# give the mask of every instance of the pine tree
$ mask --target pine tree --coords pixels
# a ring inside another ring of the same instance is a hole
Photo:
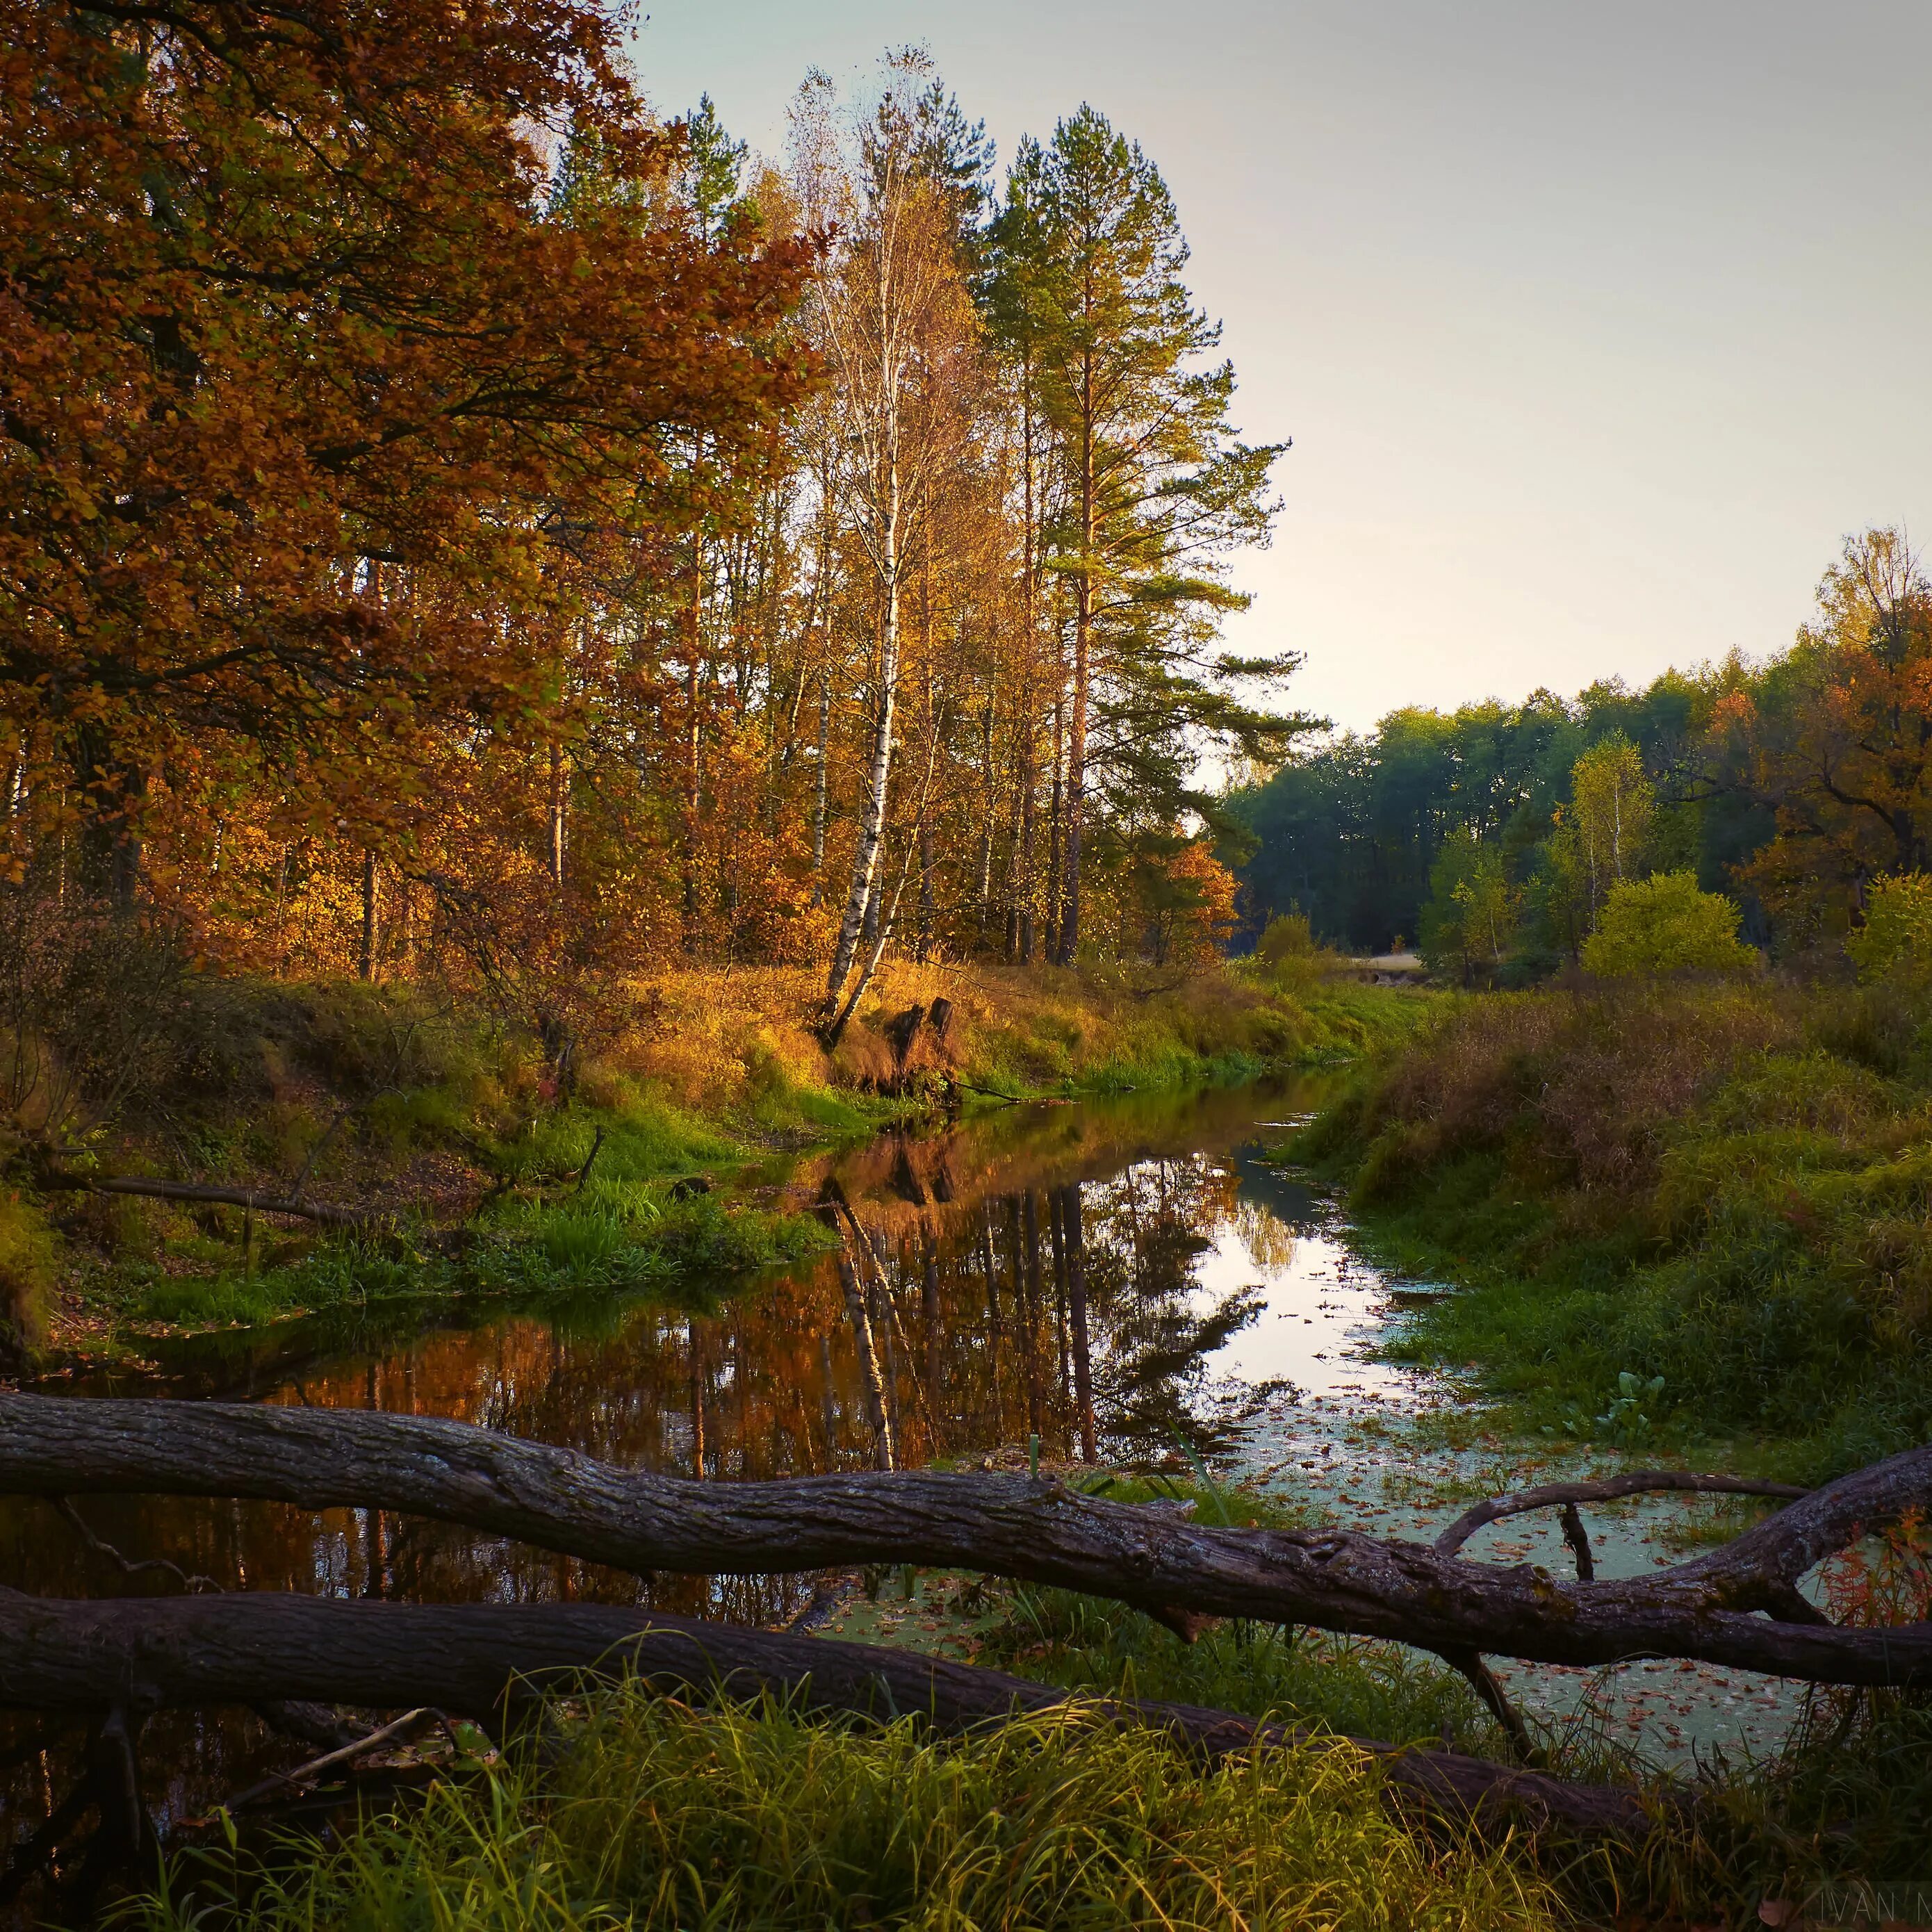
[[[1236,543],[1264,543],[1277,506],[1268,498],[1268,470],[1286,446],[1248,446],[1239,442],[1228,420],[1235,386],[1232,364],[1203,365],[1220,341],[1220,327],[1196,308],[1183,278],[1189,254],[1172,199],[1154,164],[1090,106],[1060,123],[1049,145],[1024,144],[1014,163],[1006,206],[994,230],[986,310],[1036,393],[1064,482],[1064,500],[1046,562],[1072,592],[1056,957],[1070,964],[1080,944],[1094,756],[1180,799],[1175,756],[1147,760],[1150,729],[1167,742],[1197,723],[1256,742],[1294,729],[1299,721],[1272,722],[1210,688],[1216,675],[1250,675],[1261,668],[1205,656],[1220,614],[1246,602],[1222,581],[1217,560]],[[1094,729],[1102,706],[1123,729],[1096,746]]]

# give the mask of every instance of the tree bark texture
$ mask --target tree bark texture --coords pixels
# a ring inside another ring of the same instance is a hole
[[[451,1421],[376,1412],[13,1395],[0,1397],[0,1492],[40,1496],[158,1492],[278,1500],[305,1508],[360,1507],[429,1516],[638,1572],[791,1572],[867,1562],[957,1566],[1114,1598],[1152,1612],[1173,1609],[1396,1640],[1441,1653],[1464,1649],[1558,1664],[1594,1666],[1643,1656],[1686,1658],[1817,1682],[1914,1688],[1932,1686],[1932,1624],[1862,1629],[1831,1625],[1798,1594],[1796,1585],[1820,1561],[1932,1498],[1932,1447],[1897,1455],[1811,1492],[1718,1550],[1642,1577],[1562,1582],[1532,1565],[1499,1566],[1441,1556],[1425,1545],[1339,1529],[1229,1530],[1081,1496],[1048,1479],[916,1472],[704,1485],[630,1470]]]
[[[917,1714],[951,1731],[1069,1704],[1071,1694],[1004,1674],[902,1651],[599,1605],[403,1605],[266,1592],[79,1603],[0,1591],[0,1705],[53,1713],[221,1706],[296,1696],[382,1709],[426,1705],[486,1720],[520,1694],[629,1676],[662,1694],[721,1690],[741,1698],[770,1693],[817,1708],[891,1719]],[[1327,1742],[1356,1747],[1382,1760],[1396,1790],[1454,1816],[1501,1813],[1592,1832],[1640,1830],[1648,1814],[1635,1792],[1572,1784],[1448,1751],[1402,1750],[1374,1741],[1331,1741],[1196,1706],[1106,1702],[1091,1706],[1102,1720],[1160,1727],[1210,1761],[1252,1747]]]

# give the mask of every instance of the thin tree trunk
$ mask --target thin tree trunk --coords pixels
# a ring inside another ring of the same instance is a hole
[[[1025,728],[1025,751],[1022,782],[1020,842],[1018,950],[1019,962],[1023,966],[1032,964],[1035,945],[1036,854],[1035,846],[1037,809],[1036,723],[1029,699]]]
[[[892,760],[900,649],[899,529],[901,508],[896,446],[889,454],[881,552],[884,604],[881,620],[872,745],[868,764],[867,793],[850,885],[827,982],[825,1007],[828,1023],[838,1012],[842,994],[860,946],[862,930],[878,876]]]
[[[937,1245],[930,1232],[922,1233],[922,1316],[925,1334],[928,1414],[937,1430],[941,1403],[943,1328],[940,1299],[940,1276]],[[933,1448],[937,1453],[940,1445],[935,1442]]]
[[[820,1406],[828,1472],[837,1468],[839,1446],[834,1390],[834,1376],[829,1336],[821,1331],[818,1340],[821,1382]]]
[[[1014,1275],[1020,1291],[1022,1364],[1027,1397],[1029,1432],[1036,1438],[1045,1435],[1043,1402],[1039,1365],[1039,1229],[1034,1192],[1028,1190],[1022,1197],[1009,1203],[1009,1229],[1014,1253]]]
[[[1071,1396],[1066,1266],[1060,1193],[1054,1189],[1048,1195],[1054,1276],[1058,1360],[1058,1385],[1059,1400],[1064,1410],[1070,1405]]]
[[[916,958],[921,964],[926,963],[931,955],[936,916],[934,853],[930,826],[922,821],[919,830],[920,883],[920,913]]]
[[[549,751],[548,824],[548,868],[554,886],[561,888],[565,880],[567,789],[566,782],[566,764],[561,745],[553,742]]]
[[[1076,1181],[1062,1189],[1062,1224],[1064,1232],[1070,1341],[1072,1360],[1076,1420],[1082,1460],[1090,1465],[1098,1461],[1096,1430],[1093,1398],[1080,1183]]]
[[[694,532],[692,586],[687,622],[686,797],[682,872],[682,943],[687,955],[696,952],[699,941],[699,827],[702,798],[702,742],[700,706],[704,568],[701,536]]]
[[[831,680],[829,665],[820,672],[817,742],[817,766],[813,816],[812,884],[812,903],[815,908],[824,903],[824,876],[827,820]]]
[[[1049,958],[1058,962],[1063,923],[1063,884],[1065,803],[1064,788],[1065,696],[1064,675],[1057,676],[1054,707],[1053,767],[1051,791],[1049,862],[1046,915],[1046,948]]]
[[[1036,815],[1038,729],[1037,698],[1038,596],[1035,507],[1035,430],[1030,340],[1024,345],[1022,363],[1023,524],[1023,646],[1022,668],[1022,707],[1023,740],[1022,800],[1019,883],[1018,955],[1022,964],[1031,964],[1035,940],[1035,822]]]
[[[991,901],[994,800],[996,792],[993,778],[992,748],[993,706],[989,698],[982,709],[982,772],[985,799],[976,894],[978,931],[982,944],[988,926]]]
[[[1001,1340],[1003,1323],[998,1292],[989,1210],[982,1205],[978,1221],[980,1256],[986,1285],[988,1324],[988,1356],[992,1388],[995,1435],[1002,1440],[1005,1436],[1005,1406],[1001,1375]]]
[[[706,1474],[706,1448],[704,1406],[704,1366],[700,1329],[695,1318],[687,1324],[687,1360],[691,1420],[691,1466],[693,1478],[702,1480]]]
[[[850,1257],[842,1252],[836,1264],[855,1336],[861,1373],[861,1382],[874,1437],[875,1465],[880,1471],[890,1472],[896,1467],[896,1447],[886,1389],[864,1291]]]
[[[1073,578],[1076,599],[1072,705],[1068,743],[1065,843],[1065,902],[1059,938],[1058,963],[1070,966],[1076,960],[1081,937],[1084,822],[1094,591],[1092,552],[1096,530],[1094,374],[1091,352],[1084,358],[1082,374],[1079,517],[1081,564]]]
[[[378,863],[373,850],[364,854],[361,888],[362,908],[358,961],[358,978],[367,983],[375,978],[377,944]]]

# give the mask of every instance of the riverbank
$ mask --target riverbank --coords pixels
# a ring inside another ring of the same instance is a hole
[[[806,1258],[830,1240],[810,1214],[766,1205],[728,1184],[750,1165],[863,1136],[909,1116],[1002,1105],[1017,1096],[1184,1087],[1358,1055],[1414,1028],[1427,996],[1365,984],[1312,961],[1283,973],[1226,966],[1192,974],[892,966],[832,1053],[812,1030],[818,982],[802,970],[689,970],[644,978],[601,1004],[597,1023],[564,1044],[413,988],[197,979],[172,1014],[166,1052],[124,1069],[64,1166],[70,1173],[236,1189],[347,1210],[364,1221],[346,1232],[226,1203],[40,1186],[44,1167],[0,1204],[0,1310],[20,1357],[96,1358],[150,1338],[397,1299],[644,1291],[699,1302],[761,1268]]]
[[[1399,1536],[1444,1501],[1422,1411],[1374,1418],[1346,1398],[1364,1382],[1456,1406],[1452,1384],[1360,1358],[1400,1312],[1352,1267],[1329,1206],[1256,1158],[1268,1126],[1318,1106],[1338,1076],[1004,1108],[795,1156],[791,1181],[808,1197],[836,1180],[875,1252],[868,1340],[830,1263],[791,1268],[694,1318],[646,1296],[551,1297],[520,1316],[496,1300],[431,1315],[400,1302],[354,1318],[200,1336],[177,1351],[163,1393],[452,1416],[640,1467],[728,1480],[868,1466],[878,1446],[873,1390],[882,1386],[904,1466],[952,1460],[1023,1471],[1031,1460],[1114,1498],[1192,1509],[1198,1521],[1343,1522]],[[1070,1594],[880,1565],[858,1578],[836,1618],[817,1617],[827,1578],[630,1576],[380,1511],[235,1508],[190,1497],[94,1497],[82,1506],[89,1531],[134,1562],[183,1559],[226,1584],[268,1579],[360,1599],[616,1603],[775,1627],[810,1612],[814,1628],[961,1655],[1086,1690],[1152,1695],[1500,1756],[1504,1744],[1466,1684],[1436,1661],[1391,1646],[1228,1624],[1186,1645],[1150,1618]],[[1923,1730],[1897,1726],[1849,1760],[1822,1749],[1756,1772],[1734,1769],[1699,1830],[1576,1865],[1556,1846],[1463,1847],[1546,1898],[1555,1922],[1718,1922],[1848,1871],[1913,1875]],[[340,1858],[299,1857],[247,1899],[239,1922],[278,1925],[281,1910],[390,1922],[430,1897],[471,1900],[488,1923],[495,1874],[526,1870],[524,1850],[585,1817],[568,1750],[560,1777],[529,1766],[417,1767],[442,1782],[428,1832],[412,1802],[344,1837]],[[1084,1783],[1087,1768],[1162,1780],[1162,1807],[1147,1814],[1149,1884],[1165,1907],[1197,1852],[1226,1888],[1268,1850],[1288,1784],[1311,1790],[1312,1763],[1230,1766],[1257,1794],[1257,1840],[1174,1837],[1190,1806],[1219,1807],[1228,1787],[1169,1755],[1102,1760],[1021,1732],[1034,1776],[1010,1786],[994,1851],[1027,1869],[1074,1833],[1112,1857],[1115,1816]],[[913,1742],[730,1711],[693,1715],[692,1742],[733,1762],[770,1747],[770,1778],[733,1800],[789,1802],[797,1841],[843,1861],[879,1816],[820,1802],[820,1787],[869,1791]],[[236,1714],[215,1721],[161,1714],[143,1737],[148,1762],[170,1765],[180,1816],[198,1816],[297,1752]],[[0,1574],[51,1595],[86,1595],[113,1585],[93,1551],[37,1504],[0,1512]],[[689,1918],[662,1839],[603,1874],[584,1863],[591,1838],[556,1846],[564,1903],[651,1923],[652,1901]],[[712,1774],[623,1718],[598,1781],[628,1791],[644,1775],[666,1820],[712,1802]],[[1365,1873],[1365,1923],[1488,1923],[1450,1910],[1459,1882],[1383,1890]],[[1555,1727],[1558,1768],[1586,1779],[1632,1774],[1628,1744],[1590,1726]],[[1371,1767],[1319,1786],[1318,1814],[1339,1833],[1384,1820]],[[1514,1443],[1469,1444],[1455,1504],[1517,1484]],[[878,1922],[918,1922],[944,1860],[873,1894]],[[1268,1867],[1287,1923],[1326,1909],[1318,1870]],[[172,1870],[217,1917],[224,1840],[218,1820],[184,1838],[214,1850],[214,1874],[188,1858]],[[557,1709],[554,1737],[592,1755],[620,1701]],[[1064,1234],[1078,1198],[1085,1319],[1077,1323]],[[1189,1420],[1228,1447],[1212,1476],[1178,1444]],[[1445,1881],[1470,1867],[1431,1836],[1406,1840]],[[713,1922],[764,1922],[763,1901],[727,1898],[728,1858]],[[1108,1468],[1084,1461],[1080,1415],[1090,1390]],[[1590,1532],[1607,1569],[1622,1551],[1617,1528],[1592,1511]],[[76,1390],[108,1397],[128,1384],[109,1373]],[[952,1845],[945,1819],[920,1813],[919,1828]],[[721,1841],[680,1834],[672,1848],[704,1852]]]
[[[1446,1006],[1413,1042],[1361,1070],[1342,1096],[1280,1151],[1346,1186],[1359,1243],[1381,1264],[1459,1289],[1418,1306],[1400,1350],[1409,1358],[1463,1367],[1517,1427],[1558,1439],[1729,1456],[1813,1481],[1924,1441],[1932,1428],[1932,1055],[1922,1005],[1891,990],[1666,982],[1483,996]]]

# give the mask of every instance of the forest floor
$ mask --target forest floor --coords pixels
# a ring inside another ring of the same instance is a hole
[[[0,1337],[10,1324],[22,1357],[70,1363],[137,1353],[143,1340],[390,1298],[636,1290],[702,1298],[828,1244],[815,1218],[735,1198],[712,1184],[754,1160],[866,1136],[909,1116],[1001,1105],[1012,1097],[1212,1083],[1354,1057],[1414,1030],[1430,996],[1364,983],[1336,962],[1310,960],[1269,975],[1238,966],[1160,972],[898,965],[886,970],[834,1052],[813,1033],[816,976],[789,969],[689,970],[642,978],[608,1003],[562,1066],[529,1030],[410,987],[199,980],[172,1025],[166,1084],[144,1091],[135,1068],[113,1121],[70,1132],[67,1172],[220,1186],[352,1209],[370,1216],[366,1232],[346,1233],[231,1204],[36,1186],[33,1173],[0,1201]],[[943,1032],[927,1022],[894,1040],[893,1023],[950,1003]]]

